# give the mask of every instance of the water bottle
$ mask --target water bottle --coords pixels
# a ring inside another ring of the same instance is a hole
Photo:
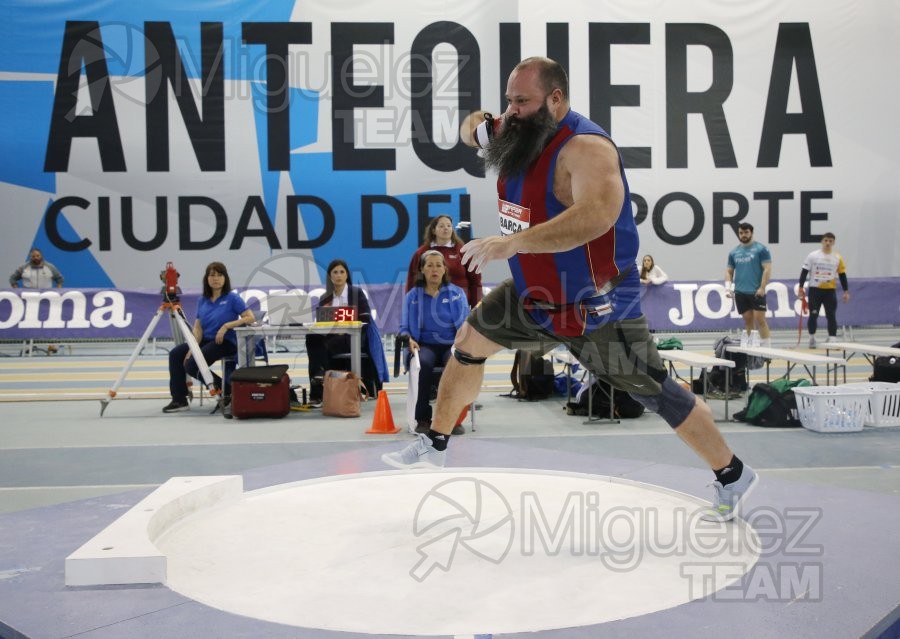
[[[824,431],[833,431],[838,430],[840,423],[840,418],[837,407],[832,403],[829,402],[826,406],[824,412]]]
[[[746,331],[741,331],[740,340],[740,347],[743,348],[747,348],[749,345],[749,337]]]
[[[758,330],[752,330],[750,334],[749,340],[749,344],[751,348],[760,348],[760,338]]]

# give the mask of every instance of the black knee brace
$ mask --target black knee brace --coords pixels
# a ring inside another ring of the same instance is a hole
[[[452,349],[455,359],[463,365],[483,365],[487,358],[485,357],[480,358],[472,356],[454,347]]]

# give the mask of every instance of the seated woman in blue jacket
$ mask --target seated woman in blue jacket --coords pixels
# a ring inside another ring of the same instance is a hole
[[[206,268],[203,279],[203,291],[198,303],[197,314],[193,327],[193,334],[208,366],[224,357],[236,355],[237,341],[234,328],[251,324],[255,321],[254,315],[237,292],[232,289],[227,269],[222,262],[211,262]],[[199,367],[185,342],[173,347],[169,353],[169,382],[171,402],[162,409],[165,414],[189,410],[187,376],[200,378]],[[215,388],[222,389],[222,379],[212,371]]]
[[[432,409],[429,403],[434,368],[444,366],[450,357],[452,345],[457,331],[463,324],[470,311],[465,290],[449,282],[449,274],[442,254],[434,249],[423,253],[419,262],[419,270],[415,285],[406,295],[400,327],[400,335],[409,337],[409,352],[418,352],[421,368],[418,381],[418,392],[415,414],[417,432],[427,432],[431,424]],[[466,431],[461,424],[454,428],[453,434],[461,434]]]

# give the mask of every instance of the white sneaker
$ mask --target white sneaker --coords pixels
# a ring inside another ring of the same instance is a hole
[[[833,343],[838,341],[838,338],[835,336],[830,336],[830,335],[825,339],[824,343],[826,344]]]
[[[400,451],[382,455],[382,461],[390,466],[401,469],[423,468],[432,469],[441,469],[445,466],[446,451],[439,451],[434,448],[430,439],[426,434],[418,433],[416,440]]]
[[[810,335],[809,340],[809,348],[814,349],[816,348],[816,339],[814,335]]]
[[[708,521],[729,521],[739,514],[743,500],[751,493],[758,483],[759,479],[758,474],[745,464],[740,478],[736,482],[723,486],[719,481],[714,481],[709,485],[715,488],[715,498],[711,509],[701,515],[701,519]]]

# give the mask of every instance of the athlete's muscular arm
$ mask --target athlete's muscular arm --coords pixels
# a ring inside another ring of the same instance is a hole
[[[519,236],[512,236],[513,243],[519,245],[518,250],[537,253],[566,251],[586,243],[604,234],[613,227],[620,213],[624,197],[624,185],[621,177],[618,154],[614,145],[607,138],[596,135],[579,135],[570,140],[564,147],[558,157],[554,187],[554,193],[561,202],[569,207],[561,214],[548,222],[529,229]]]
[[[483,238],[471,241],[462,248],[463,262],[471,270],[481,271],[485,263],[498,259],[507,259],[518,252],[535,253],[552,253],[566,251],[585,244],[610,230],[618,218],[624,198],[624,187],[620,172],[618,154],[614,145],[605,137],[594,135],[578,135],[568,142],[558,156],[553,194],[568,208],[553,219],[513,235]]]

